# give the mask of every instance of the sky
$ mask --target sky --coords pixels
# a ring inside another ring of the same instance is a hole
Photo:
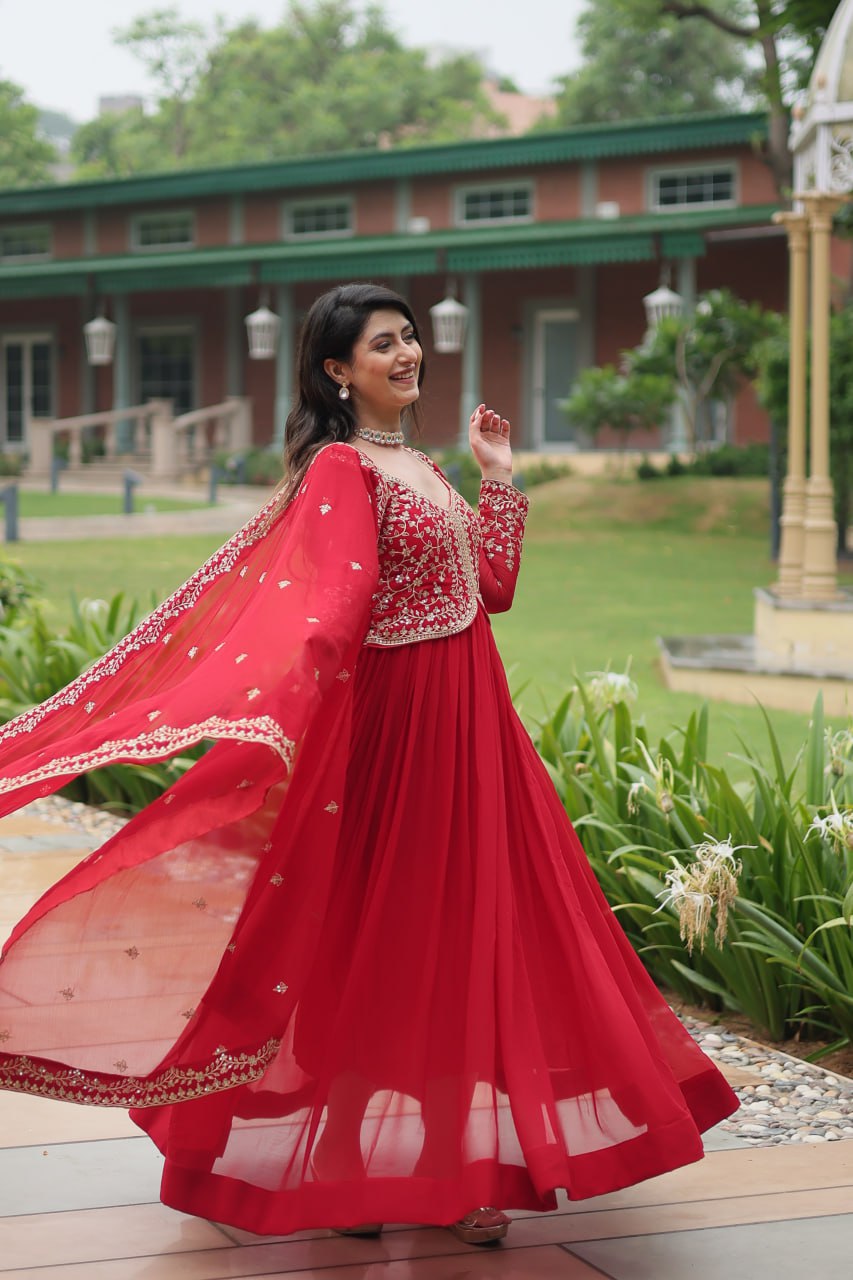
[[[61,110],[81,122],[96,115],[98,96],[128,93],[147,95],[152,90],[135,58],[112,43],[111,31],[154,9],[167,7],[171,0],[28,0],[0,0],[3,37],[0,47],[0,77],[23,86],[27,99],[41,107]],[[406,44],[475,51],[498,73],[510,76],[523,90],[534,93],[547,91],[554,76],[571,70],[579,62],[574,37],[575,20],[585,3],[579,0],[481,0],[381,0],[387,16]],[[279,21],[287,5],[283,0],[174,0],[182,16],[207,23],[216,12],[232,22],[253,16],[268,27]]]

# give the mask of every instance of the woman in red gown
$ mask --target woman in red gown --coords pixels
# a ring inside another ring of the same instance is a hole
[[[166,1156],[161,1197],[178,1209],[264,1234],[318,1227],[352,1229],[390,1221],[447,1224],[477,1244],[506,1233],[505,1208],[552,1209],[558,1187],[575,1199],[599,1195],[701,1158],[700,1132],[736,1109],[736,1098],[663,1001],[617,925],[539,758],[513,707],[487,615],[511,606],[528,499],[511,484],[510,424],[481,405],[470,419],[471,448],[483,474],[478,509],[472,510],[432,462],[402,442],[399,422],[416,407],[424,369],[415,318],[400,296],[373,285],[348,285],[318,298],[307,319],[299,351],[299,399],[287,426],[288,486],[129,636],[72,685],[0,730],[0,813],[10,811],[100,764],[162,758],[204,740],[211,748],[169,791],[47,892],[12,933],[0,960],[0,1086],[83,1103],[125,1106]]]

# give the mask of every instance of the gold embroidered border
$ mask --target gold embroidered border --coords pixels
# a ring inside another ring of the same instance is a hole
[[[28,1057],[0,1053],[0,1088],[88,1105],[143,1108],[181,1102],[249,1083],[261,1077],[280,1048],[280,1040],[272,1038],[253,1053],[219,1054],[203,1068],[171,1067],[153,1079],[114,1076],[103,1073],[96,1074],[70,1067],[53,1067]]]
[[[85,772],[127,757],[138,763],[158,759],[195,744],[207,737],[267,745],[280,756],[289,770],[294,762],[295,742],[285,736],[280,726],[269,715],[252,719],[229,720],[221,717],[211,717],[200,723],[179,729],[164,725],[133,738],[111,740],[88,752],[54,758],[22,775],[0,778],[0,795],[46,779]]]

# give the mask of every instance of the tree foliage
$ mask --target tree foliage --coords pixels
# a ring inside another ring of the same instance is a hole
[[[808,80],[817,50],[838,4],[838,0],[762,0],[712,0],[708,3],[694,3],[690,0],[630,0],[653,11],[650,16],[671,15],[684,22],[697,21],[727,34],[753,53],[760,65],[759,87],[768,107],[769,125],[764,154],[780,195],[788,197],[792,178],[792,166],[787,143],[789,123],[788,105],[792,97]]]
[[[571,422],[594,438],[607,427],[620,435],[623,448],[627,446],[628,438],[636,430],[651,430],[661,425],[674,397],[674,383],[671,377],[655,372],[629,370],[621,374],[613,365],[590,367],[581,372],[563,408]]]
[[[50,166],[58,160],[54,147],[39,135],[39,110],[25,101],[21,88],[10,81],[0,79],[0,188],[37,184],[49,181],[51,177]]]
[[[221,19],[208,28],[182,21],[174,8],[155,10],[118,33],[117,40],[142,60],[159,90],[156,109],[102,117],[79,129],[73,150],[82,176],[115,176],[158,169],[225,164],[375,146],[449,140],[476,134],[487,124],[499,122],[482,92],[483,67],[474,57],[452,57],[433,63],[425,50],[405,47],[377,5],[361,10],[343,0],[293,1],[279,24],[269,29],[250,19],[228,27]]]
[[[692,450],[699,442],[699,424],[710,400],[727,400],[735,394],[744,379],[757,376],[757,347],[768,335],[774,324],[774,313],[764,311],[759,304],[745,302],[726,289],[714,289],[701,296],[694,313],[663,320],[645,344],[630,354],[627,365],[636,373],[655,374],[670,378],[678,383],[687,424],[689,445]]]
[[[741,49],[720,31],[703,29],[698,23],[681,23],[673,16],[659,16],[657,22],[649,22],[648,5],[631,0],[595,0],[579,17],[577,27],[584,62],[578,73],[561,77],[557,119],[560,124],[597,123],[742,108],[754,89],[754,76]]]

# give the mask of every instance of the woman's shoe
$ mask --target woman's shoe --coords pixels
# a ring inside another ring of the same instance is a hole
[[[480,1245],[489,1244],[502,1239],[506,1236],[511,1219],[495,1207],[481,1207],[471,1212],[459,1221],[449,1225],[448,1229],[461,1241],[469,1244]]]
[[[337,1234],[345,1236],[355,1236],[374,1237],[380,1235],[383,1229],[383,1224],[363,1224],[349,1228],[331,1229]]]

